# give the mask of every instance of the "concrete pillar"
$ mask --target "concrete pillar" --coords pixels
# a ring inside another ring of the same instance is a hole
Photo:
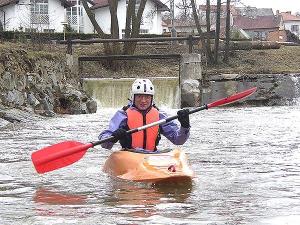
[[[180,68],[180,77],[181,99],[181,107],[195,107],[200,106],[201,102],[201,94],[200,90],[202,81],[202,79],[201,54],[192,53],[190,54],[186,54],[182,55],[181,63]]]
[[[181,64],[181,70],[180,72],[182,81],[189,79],[197,80],[201,80],[202,78],[201,56],[200,54],[192,53],[190,54],[184,54],[182,55]]]

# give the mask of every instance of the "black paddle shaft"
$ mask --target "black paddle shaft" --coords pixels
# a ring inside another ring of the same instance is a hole
[[[174,115],[174,116],[167,117],[166,119],[159,120],[159,121],[148,124],[137,128],[133,129],[127,131],[127,134],[130,134],[135,133],[139,131],[144,130],[151,127],[163,124],[169,122],[178,118],[178,115]],[[105,138],[95,142],[91,142],[93,145],[94,146],[107,142],[113,141],[115,138],[114,136],[110,136],[110,137]],[[194,113],[208,108],[207,104],[204,105],[199,107],[198,107],[189,111],[189,114],[193,114]]]

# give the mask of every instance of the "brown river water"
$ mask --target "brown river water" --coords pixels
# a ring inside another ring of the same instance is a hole
[[[0,137],[0,224],[214,224],[294,224],[299,224],[300,218],[300,106],[286,106],[280,107],[219,108],[200,112],[191,116],[192,128],[190,138],[181,148],[187,152],[191,166],[197,175],[191,186],[169,187],[153,187],[141,184],[123,182],[114,180],[102,172],[102,166],[111,152],[120,148],[116,145],[113,150],[106,150],[98,146],[88,151],[81,160],[70,166],[42,175],[37,174],[33,167],[30,157],[31,153],[46,146],[67,140],[76,140],[84,143],[97,140],[98,133],[105,129],[111,116],[116,109],[99,109],[96,114],[67,116],[18,125],[13,128],[1,130]],[[160,144],[161,149],[175,147],[163,138]],[[169,110],[171,116],[177,110]]]

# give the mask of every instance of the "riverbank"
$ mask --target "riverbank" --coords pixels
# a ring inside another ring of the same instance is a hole
[[[68,66],[65,59],[65,54],[59,51],[32,48],[35,46],[26,46],[21,44],[7,43],[0,43],[0,117],[2,121],[0,123],[4,126],[7,122],[11,123],[24,122],[31,120],[27,114],[38,115],[46,117],[52,117],[58,114],[73,114],[92,113],[96,112],[97,106],[96,102],[87,95],[81,88],[78,75],[71,70]]]
[[[71,114],[90,113],[95,112],[97,107],[96,102],[87,95],[82,89],[80,82],[82,77],[112,78],[141,77],[178,77],[180,68],[178,62],[171,60],[146,60],[132,61],[128,64],[125,64],[120,71],[116,72],[107,69],[98,62],[85,62],[81,74],[78,73],[78,67],[76,67],[76,58],[79,56],[103,55],[101,44],[83,45],[74,45],[73,48],[75,63],[73,67],[68,66],[66,61],[66,46],[55,44],[37,45],[14,43],[0,43],[0,116],[1,120],[0,125],[25,120],[27,112],[44,116],[55,116],[56,113],[61,114]],[[228,80],[233,75],[241,81],[248,79],[250,74],[256,77],[264,77],[268,74],[272,74],[272,77],[283,76],[296,73],[300,71],[300,46],[281,46],[281,49],[255,50],[251,50],[236,51],[232,52],[229,64],[220,63],[219,65],[207,65],[202,58],[203,75],[206,80],[210,82],[215,82],[214,77],[221,76],[223,80]],[[188,52],[188,46],[184,45],[165,45],[161,46],[151,45],[139,45],[135,54],[183,54]],[[17,109],[25,113],[21,120],[10,112],[11,109]],[[264,100],[269,97],[268,89],[261,93],[260,99],[265,94]],[[282,80],[273,82],[274,87],[285,81],[283,78]],[[272,96],[277,96],[278,93],[276,90]],[[219,86],[210,88],[217,90]],[[200,49],[195,49],[196,53]],[[233,78],[234,82],[238,79]]]
[[[300,73],[300,46],[282,46],[278,49],[252,50],[237,50],[231,53],[229,64],[224,64],[221,59],[219,65],[208,65],[203,58],[202,60],[203,74],[209,76],[219,74],[279,74]],[[85,62],[82,73],[88,77],[105,77],[109,78],[146,76],[153,77],[163,77],[178,76],[179,69],[178,63],[173,60],[140,60],[133,63],[117,72],[112,71],[105,68],[98,62]],[[0,44],[1,62],[5,61],[5,54],[13,50],[18,51],[22,57],[22,51],[26,51],[29,57],[34,58],[46,55],[49,61],[55,56],[61,59],[65,58],[66,46],[57,44],[33,45],[6,42]],[[188,53],[188,46],[184,45],[165,45],[161,46],[151,45],[138,45],[136,55],[145,54],[181,54]],[[92,44],[90,45],[73,45],[73,53],[75,58],[79,56],[90,56],[103,55],[103,48],[101,44]],[[197,48],[193,51],[200,52]],[[0,73],[2,72],[0,63]]]

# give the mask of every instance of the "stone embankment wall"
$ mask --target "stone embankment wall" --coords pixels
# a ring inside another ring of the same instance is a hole
[[[79,83],[79,79],[69,70],[64,56],[53,55],[50,53],[41,52],[29,53],[25,50],[1,49],[0,60],[0,119],[11,122],[22,121],[22,115],[11,113],[11,109],[18,109],[27,113],[37,114],[52,117],[57,113],[62,114],[73,114],[92,113],[96,112],[97,107],[97,103],[81,90]]]
[[[201,95],[201,102],[208,103],[219,99],[232,94],[236,92],[242,91],[252,87],[257,87],[257,91],[252,95],[245,99],[243,102],[249,105],[262,106],[281,106],[299,104],[300,92],[300,73],[298,74],[251,74],[247,75],[233,74],[225,74],[210,76],[206,77],[202,82]]]

